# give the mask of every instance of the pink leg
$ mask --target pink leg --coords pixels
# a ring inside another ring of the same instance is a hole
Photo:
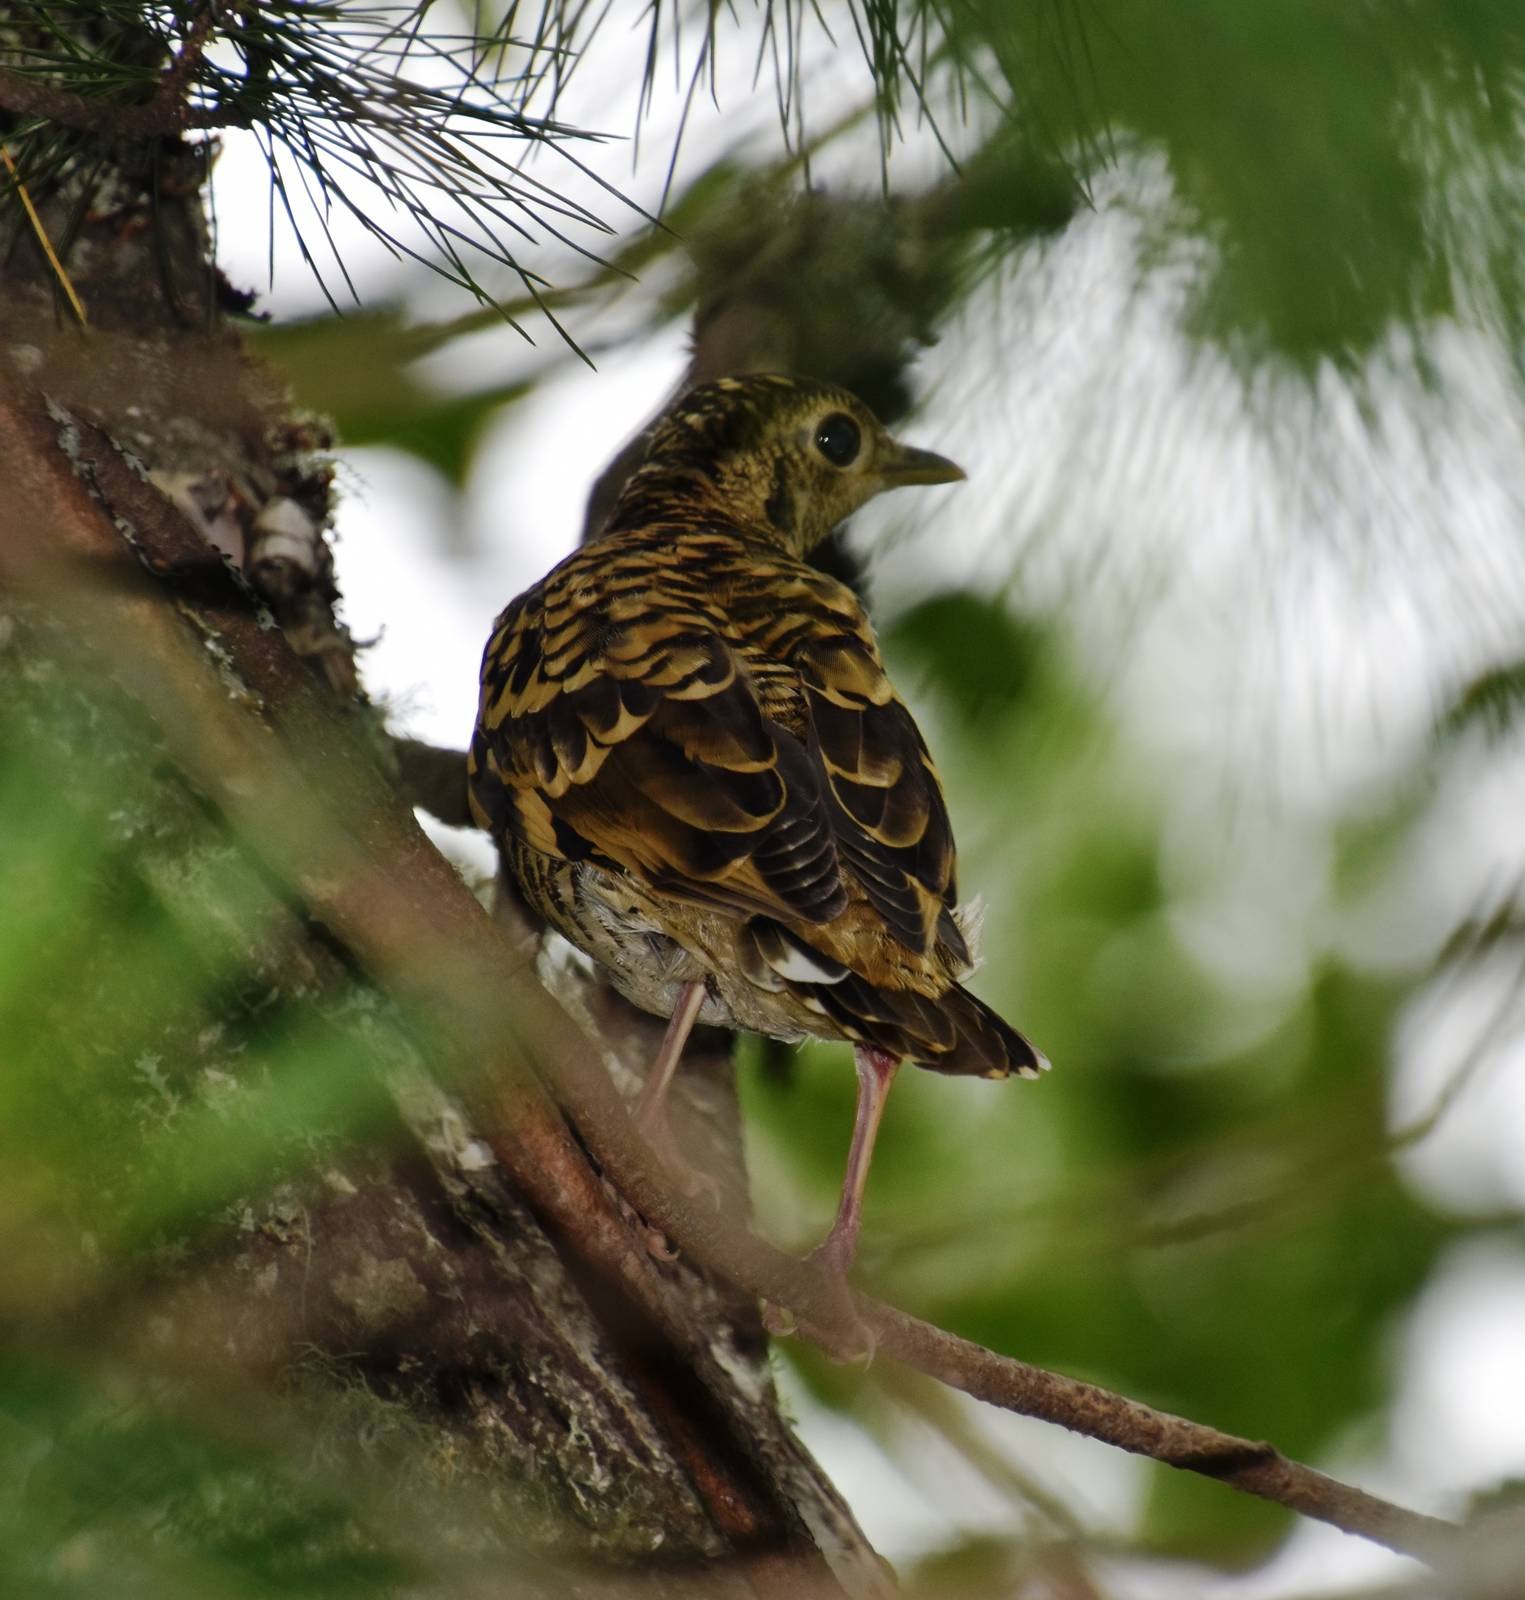
[[[667,1167],[708,1188],[712,1181],[690,1172],[680,1154],[671,1129],[667,1108],[668,1093],[688,1037],[706,998],[704,982],[692,982],[683,986],[656,1058],[649,1071],[635,1114],[638,1129]]]
[[[871,1047],[858,1046],[854,1055],[859,1087],[856,1116],[837,1215],[829,1234],[813,1255],[827,1269],[844,1278],[854,1259],[861,1220],[862,1200],[876,1137],[887,1097],[900,1063],[899,1058]]]

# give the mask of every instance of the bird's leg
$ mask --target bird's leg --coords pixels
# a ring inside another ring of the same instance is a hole
[[[812,1254],[812,1258],[837,1277],[845,1279],[855,1255],[862,1210],[862,1201],[876,1137],[889,1091],[901,1059],[871,1046],[855,1046],[854,1058],[858,1081],[857,1109],[837,1216],[825,1240]]]
[[[835,1359],[864,1364],[872,1360],[877,1340],[868,1327],[859,1319],[845,1278],[854,1259],[861,1220],[862,1200],[878,1128],[900,1058],[869,1046],[856,1046],[854,1056],[859,1088],[855,1121],[837,1214],[828,1236],[807,1258],[821,1266],[831,1280],[835,1305]],[[770,1332],[783,1335],[795,1331],[794,1316],[773,1305],[764,1304],[763,1322]]]
[[[669,1091],[686,1042],[706,998],[706,987],[703,981],[694,981],[683,985],[656,1058],[650,1067],[635,1115],[636,1124],[643,1137],[670,1170],[681,1178],[691,1194],[707,1188],[718,1198],[718,1187],[712,1178],[689,1167],[681,1155],[671,1127],[667,1104]]]
[[[636,1113],[637,1124],[648,1138],[658,1126],[666,1123],[666,1101],[683,1049],[704,1002],[705,986],[701,980],[683,984],[657,1056],[648,1072]]]

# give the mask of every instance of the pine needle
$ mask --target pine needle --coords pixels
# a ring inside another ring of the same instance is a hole
[[[15,186],[19,198],[35,235],[70,304],[72,310],[81,326],[88,326],[88,319],[84,306],[50,240],[25,184],[20,177],[8,146],[0,143],[0,156]]]

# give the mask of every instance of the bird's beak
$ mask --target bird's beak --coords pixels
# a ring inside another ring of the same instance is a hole
[[[952,461],[931,451],[909,446],[889,440],[876,466],[886,487],[941,484],[964,480],[967,476],[964,470]]]

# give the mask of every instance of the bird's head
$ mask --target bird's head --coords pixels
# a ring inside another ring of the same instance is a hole
[[[671,493],[686,493],[727,520],[801,555],[819,543],[833,528],[878,493],[902,486],[953,482],[965,478],[964,470],[939,454],[898,443],[859,399],[848,391],[813,380],[770,375],[722,378],[690,390],[652,428],[645,460],[628,485],[627,496],[661,484]]]

